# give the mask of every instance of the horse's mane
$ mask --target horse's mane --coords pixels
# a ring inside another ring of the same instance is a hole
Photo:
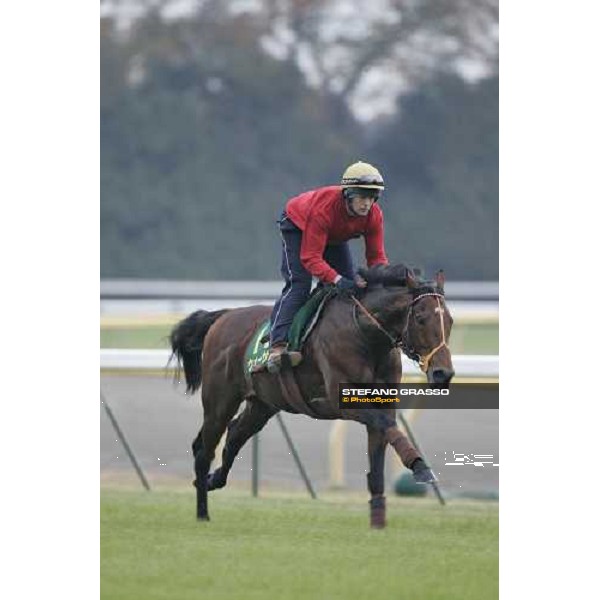
[[[401,263],[396,265],[377,265],[368,269],[362,268],[359,271],[360,275],[366,280],[369,285],[373,285],[380,284],[386,286],[406,286],[407,274],[409,267]]]
[[[420,294],[430,292],[440,292],[435,282],[425,278],[420,268],[410,266],[401,263],[394,265],[379,265],[369,268],[363,268],[359,269],[359,274],[366,280],[369,287],[380,285],[386,287],[404,287],[408,289],[407,282],[407,275],[410,271],[417,283],[417,287],[410,288],[413,294]]]

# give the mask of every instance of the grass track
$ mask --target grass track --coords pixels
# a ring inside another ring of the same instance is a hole
[[[203,599],[284,600],[302,598],[333,600],[337,599],[484,600],[498,597],[498,508],[496,503],[456,502],[442,508],[432,499],[408,499],[388,498],[388,529],[372,532],[368,527],[367,505],[364,497],[333,497],[315,501],[299,496],[272,495],[256,500],[239,491],[222,490],[211,494],[211,523],[197,523],[194,518],[194,497],[192,491],[140,491],[103,487],[101,507],[101,597],[105,599],[164,599],[172,600]]]

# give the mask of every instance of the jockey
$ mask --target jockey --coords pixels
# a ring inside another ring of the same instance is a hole
[[[372,165],[359,161],[349,166],[342,176],[341,185],[322,187],[289,199],[278,223],[282,240],[282,257],[281,272],[285,282],[281,296],[275,304],[271,315],[270,352],[267,362],[267,369],[273,373],[279,372],[282,354],[287,353],[293,367],[303,359],[299,352],[287,352],[287,335],[295,314],[309,298],[313,276],[325,284],[333,284],[340,289],[347,290],[366,286],[366,282],[355,273],[348,242],[352,238],[364,236],[366,260],[369,267],[388,263],[384,248],[383,223],[383,214],[377,202],[384,187],[384,181],[379,171]]]

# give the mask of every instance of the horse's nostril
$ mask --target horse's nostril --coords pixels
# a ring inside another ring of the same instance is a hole
[[[440,383],[449,381],[454,375],[454,371],[450,369],[437,368],[439,369],[434,369],[432,374],[435,382],[440,382]]]

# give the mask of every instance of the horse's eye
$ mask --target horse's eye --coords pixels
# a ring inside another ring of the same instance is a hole
[[[422,325],[424,325],[426,321],[426,317],[421,315],[418,315],[415,317],[417,324]]]

